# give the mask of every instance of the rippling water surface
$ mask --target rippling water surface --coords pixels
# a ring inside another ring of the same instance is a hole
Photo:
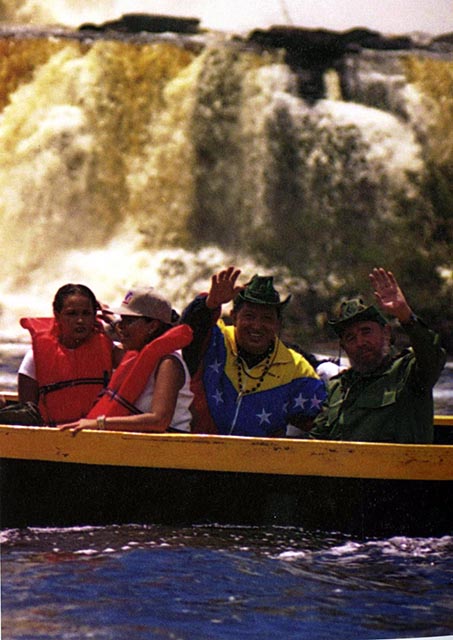
[[[310,535],[294,528],[271,528],[195,527],[172,529],[160,526],[129,526],[118,527],[8,530],[3,532],[3,629],[5,638],[31,640],[42,638],[146,639],[151,638],[177,639],[270,638],[274,636],[325,640],[329,637],[353,639],[433,636],[453,633],[453,537],[421,539],[396,538],[358,542],[340,535]]]

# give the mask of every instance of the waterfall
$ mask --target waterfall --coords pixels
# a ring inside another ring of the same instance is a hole
[[[306,294],[317,299],[317,310],[340,293],[365,285],[368,269],[378,263],[390,267],[413,284],[413,272],[422,273],[423,284],[432,282],[437,269],[448,267],[439,234],[439,205],[433,199],[433,164],[444,177],[452,161],[439,118],[432,118],[433,108],[448,99],[449,86],[445,85],[446,96],[424,91],[428,61],[407,55],[364,53],[345,56],[341,64],[325,73],[325,98],[309,102],[304,98],[296,71],[288,66],[281,51],[265,51],[218,33],[204,38],[155,37],[148,40],[31,37],[0,38],[2,61],[0,136],[0,188],[2,312],[1,327],[7,330],[21,313],[49,313],[53,293],[62,283],[77,280],[90,285],[104,302],[114,303],[132,282],[147,282],[163,289],[181,307],[208,284],[211,272],[236,260],[247,278],[257,271],[271,271],[300,295],[299,313]],[[435,60],[438,77],[451,73],[452,61]]]

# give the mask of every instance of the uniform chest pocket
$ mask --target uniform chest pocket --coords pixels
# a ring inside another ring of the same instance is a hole
[[[381,388],[371,389],[369,388],[357,398],[356,404],[358,408],[369,409],[375,409],[388,407],[396,403],[398,396],[398,389]]]

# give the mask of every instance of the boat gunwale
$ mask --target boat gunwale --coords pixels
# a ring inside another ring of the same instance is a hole
[[[280,438],[262,438],[200,434],[150,433],[86,430],[76,434],[47,427],[32,427],[0,425],[0,458],[11,459],[117,466],[228,472],[291,476],[314,476],[375,479],[453,481],[453,445],[372,443]]]

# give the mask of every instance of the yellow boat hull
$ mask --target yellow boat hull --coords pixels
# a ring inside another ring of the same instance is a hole
[[[158,434],[86,431],[75,434],[48,428],[0,426],[1,480],[2,502],[1,527],[46,526],[119,523],[216,523],[242,525],[290,525],[312,530],[344,531],[358,536],[387,535],[441,535],[453,533],[453,445],[404,445],[198,435]]]
[[[406,445],[272,438],[256,438],[229,436],[129,433],[121,432],[82,431],[74,435],[70,432],[51,428],[32,427],[0,426],[0,454],[2,458],[88,464],[249,473],[279,474],[283,475],[414,480],[453,480],[453,445]]]

